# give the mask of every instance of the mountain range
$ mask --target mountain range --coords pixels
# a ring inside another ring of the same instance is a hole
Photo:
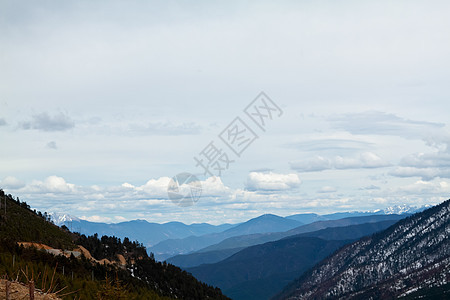
[[[388,220],[341,227],[332,227],[316,231],[294,235],[279,240],[245,248],[226,259],[214,264],[205,264],[192,268],[187,268],[188,272],[192,273],[195,277],[209,284],[220,287],[226,295],[236,300],[262,300],[267,299],[279,292],[289,283],[309,268],[323,259],[339,248],[359,238],[387,228],[398,221],[396,220]]]
[[[285,217],[281,217],[273,215],[264,215],[240,224],[226,231],[217,233],[200,236],[191,236],[181,239],[167,239],[150,248],[149,251],[153,252],[158,259],[164,260],[177,255],[216,250],[245,247],[279,239],[288,236],[309,231],[317,230],[332,226],[332,222],[340,220],[335,226],[341,226],[359,224],[363,221],[365,217],[383,218],[383,216],[395,215],[394,212],[401,212],[405,217],[412,212],[420,211],[425,208],[407,207],[391,207],[383,210],[379,210],[372,212],[350,212],[336,213],[327,215],[307,214],[298,214]],[[212,246],[223,241],[229,245],[215,246]],[[270,222],[271,226],[264,226],[266,222]],[[288,222],[284,220],[296,221],[298,223]],[[263,225],[261,229],[257,224]],[[302,227],[309,224],[310,226]],[[251,232],[248,228],[252,228]]]
[[[266,214],[237,225],[236,226],[221,232],[197,236],[192,236],[181,239],[169,239],[161,242],[149,249],[155,256],[158,259],[164,260],[172,256],[185,253],[190,253],[220,242],[227,238],[257,233],[269,233],[286,231],[302,225],[300,222],[270,214]]]
[[[53,223],[46,213],[33,212],[27,204],[1,192],[6,204],[8,214],[0,215],[0,273],[9,277],[28,267],[34,271],[45,275],[35,283],[44,285],[49,278],[44,271],[53,268],[56,280],[86,299],[101,295],[127,295],[126,297],[148,299],[227,299],[227,295],[235,300],[254,299],[380,299],[403,298],[408,299],[427,298],[444,299],[450,295],[450,199],[435,207],[415,209],[405,206],[370,212],[347,212],[325,215],[299,214],[283,217],[268,214],[237,224],[210,225],[205,223],[188,225],[177,222],[158,224],[140,220],[111,224],[89,222],[66,215],[52,214]],[[194,252],[169,258],[161,263],[138,241],[130,242],[141,236],[154,243],[153,249],[175,246],[172,250],[160,253],[165,256],[182,251]],[[90,236],[71,232],[76,225],[96,233]],[[108,281],[108,275],[116,271],[116,281]],[[73,253],[69,256],[55,257],[55,253]],[[76,273],[71,280],[64,271]],[[112,236],[98,236],[112,230]],[[108,288],[114,283],[118,290]],[[17,257],[15,266],[11,257]],[[120,283],[126,281],[128,289]],[[82,255],[77,259],[73,254]]]
[[[410,213],[424,209],[424,207],[420,208],[403,205],[386,208],[382,210],[344,212],[322,215],[311,213],[297,214],[285,217],[268,214],[251,219],[244,223],[212,225],[207,223],[196,223],[188,225],[180,222],[170,222],[162,224],[149,222],[144,220],[135,220],[110,224],[106,223],[86,221],[70,215],[61,213],[54,213],[50,214],[54,223],[60,226],[64,225],[72,231],[90,235],[97,233],[100,236],[105,235],[123,238],[127,237],[132,240],[137,240],[144,244],[150,252],[154,253],[156,259],[164,260],[177,255],[192,253],[221,242],[231,237],[245,236],[253,234],[268,234],[263,237],[253,237],[260,239],[249,243],[245,243],[241,246],[233,246],[237,248],[253,245],[263,242],[272,241],[282,237],[274,236],[270,237],[271,233],[283,232],[307,224],[319,221],[335,220],[348,217]],[[235,243],[231,239],[229,242]],[[209,251],[213,249],[205,249]]]
[[[195,236],[224,231],[235,226],[231,224],[212,225],[207,223],[196,223],[189,225],[179,222],[170,222],[161,224],[157,223],[152,223],[145,220],[135,220],[124,222],[110,224],[98,222],[92,222],[80,219],[71,215],[58,213],[52,213],[50,215],[54,223],[59,226],[65,225],[69,230],[80,233],[90,235],[97,233],[99,236],[106,235],[111,236],[113,235],[122,238],[128,237],[133,240],[138,240],[143,243],[146,247],[151,247],[159,242],[167,239],[182,238],[190,236]]]
[[[183,268],[197,266],[206,263],[215,263],[228,257],[247,247],[277,240],[291,236],[304,233],[316,231],[322,229],[334,227],[340,227],[368,223],[373,223],[392,220],[397,221],[409,215],[409,214],[400,215],[392,214],[390,215],[370,215],[354,217],[349,217],[341,219],[324,221],[318,221],[308,224],[299,226],[287,231],[281,232],[260,233],[247,235],[242,235],[228,238],[218,243],[201,249],[189,254],[172,256],[166,261]],[[186,238],[185,240],[191,240],[191,238]]]

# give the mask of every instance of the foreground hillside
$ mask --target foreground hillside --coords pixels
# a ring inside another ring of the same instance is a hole
[[[290,285],[277,299],[388,299],[400,297],[406,297],[410,298],[432,296],[436,299],[444,299],[450,296],[450,243],[449,239],[450,231],[450,199],[441,204],[407,218],[401,221],[382,232],[344,247],[309,271],[298,280]]]
[[[13,283],[20,282],[27,284],[32,280],[38,289],[52,295],[67,299],[79,298],[84,299],[227,299],[218,288],[214,288],[198,281],[191,275],[172,265],[155,261],[152,256],[148,256],[145,248],[140,243],[114,237],[85,236],[72,233],[51,223],[46,213],[32,212],[26,203],[5,194],[0,189],[0,199],[2,206],[0,217],[0,276]],[[31,242],[44,250],[29,246]],[[83,253],[76,258],[79,249],[83,249]],[[68,253],[68,255],[54,255],[60,253]],[[6,215],[4,208],[6,202]]]

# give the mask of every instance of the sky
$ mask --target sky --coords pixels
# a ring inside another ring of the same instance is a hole
[[[219,224],[241,222],[268,212],[282,216],[305,212],[328,213],[341,211],[372,210],[402,204],[417,206],[440,203],[450,197],[450,56],[450,3],[446,1],[82,1],[0,1],[0,187],[40,211],[67,213],[90,221],[115,222],[138,219],[161,223],[173,221]],[[180,186],[180,194],[202,191],[184,205],[168,196],[168,188],[179,173],[193,174],[198,179]],[[206,172],[196,160],[207,163],[222,165],[222,172]]]

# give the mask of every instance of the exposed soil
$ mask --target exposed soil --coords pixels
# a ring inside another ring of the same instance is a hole
[[[10,282],[10,300],[23,299],[29,299],[29,286],[22,283],[16,282]],[[42,293],[38,290],[35,290],[34,299],[39,300],[51,300],[62,299],[53,294],[46,294]],[[0,299],[6,299],[6,280],[0,278]]]

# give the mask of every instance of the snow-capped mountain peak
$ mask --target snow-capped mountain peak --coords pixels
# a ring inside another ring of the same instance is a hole
[[[68,214],[60,213],[52,212],[54,213],[50,213],[51,221],[52,219],[53,223],[59,226],[66,225],[66,227],[69,222],[78,221],[80,221],[80,219],[74,216]]]
[[[403,205],[397,205],[388,207],[382,210],[383,213],[386,214],[407,214],[405,213],[411,214],[423,211],[424,210],[429,207],[431,206],[427,205],[419,207],[413,206],[412,206],[405,204],[401,204]]]

